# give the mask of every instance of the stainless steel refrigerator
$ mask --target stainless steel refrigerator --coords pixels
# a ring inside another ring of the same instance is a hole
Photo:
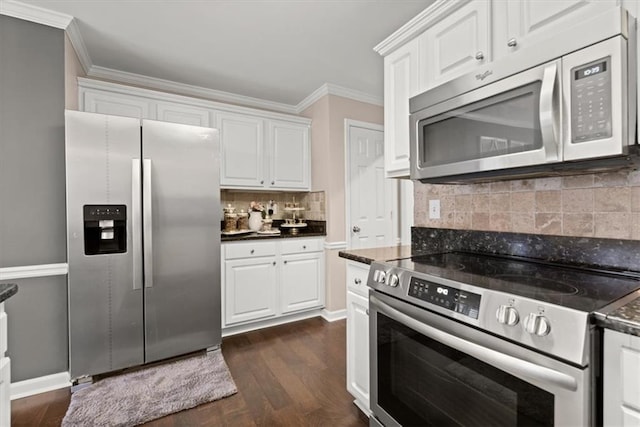
[[[220,276],[219,137],[217,130],[162,122],[73,111],[65,111],[66,141],[67,218],[70,373],[72,380],[144,364],[203,349],[219,346],[221,341]]]

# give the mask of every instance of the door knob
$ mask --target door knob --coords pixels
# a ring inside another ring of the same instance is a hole
[[[481,61],[484,59],[484,55],[482,51],[476,53],[475,58],[476,60]]]
[[[357,233],[361,231],[360,227],[356,226],[353,226],[352,231],[355,233]]]
[[[517,40],[514,38],[510,38],[507,43],[508,47],[515,47],[517,44]]]

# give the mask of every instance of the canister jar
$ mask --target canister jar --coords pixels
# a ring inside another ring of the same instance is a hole
[[[237,230],[238,214],[230,212],[225,212],[224,215],[224,231],[227,232],[232,232]]]
[[[243,210],[241,210],[238,214],[237,213],[238,217],[237,229],[240,231],[248,230],[249,228],[249,214]]]

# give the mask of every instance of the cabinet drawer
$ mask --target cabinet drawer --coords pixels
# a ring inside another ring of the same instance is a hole
[[[347,288],[352,291],[362,296],[368,297],[368,292],[367,281],[370,268],[370,265],[356,262],[347,262],[347,273],[346,271]]]
[[[307,239],[293,238],[295,239],[282,240],[281,242],[282,254],[300,253],[309,252],[313,252],[322,251],[323,249],[322,239]]]
[[[248,242],[244,243],[227,244],[225,249],[226,259],[248,258],[268,256],[272,256],[276,254],[276,242]]]

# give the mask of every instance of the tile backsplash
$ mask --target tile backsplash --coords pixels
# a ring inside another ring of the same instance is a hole
[[[422,184],[416,182],[414,189],[414,224],[419,227],[426,227],[494,231],[585,237],[612,238],[640,240],[640,171],[622,171],[618,172],[559,177],[529,179],[464,185]],[[430,219],[428,211],[429,200],[439,199],[441,207],[440,219]]]
[[[297,193],[293,192],[254,192],[234,190],[221,190],[221,201],[222,207],[230,204],[236,207],[236,213],[243,209],[247,212],[251,201],[261,202],[263,206],[267,207],[267,203],[271,200],[277,204],[277,211],[273,216],[274,220],[289,217],[284,210],[285,202],[298,202],[300,206],[305,208],[301,215],[302,218],[311,220],[326,221],[325,206],[325,191]]]

